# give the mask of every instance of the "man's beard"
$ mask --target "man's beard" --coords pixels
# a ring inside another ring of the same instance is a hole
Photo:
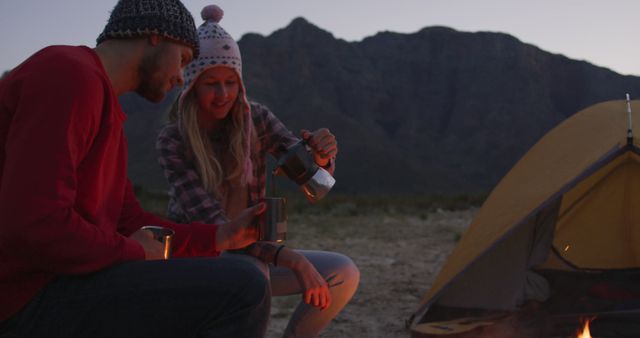
[[[144,57],[138,68],[138,74],[140,82],[136,89],[136,93],[148,100],[155,103],[160,102],[163,100],[166,94],[163,81],[161,79],[163,74],[159,74],[159,65],[160,61],[159,52],[157,52]]]

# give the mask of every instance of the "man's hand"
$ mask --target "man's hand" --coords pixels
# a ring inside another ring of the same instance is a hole
[[[258,233],[257,228],[252,224],[255,217],[263,213],[266,209],[266,204],[262,202],[244,210],[233,220],[225,224],[220,225],[217,230],[216,237],[216,249],[219,251],[243,248],[257,241],[258,237]]]
[[[338,150],[336,138],[327,128],[322,128],[313,132],[303,129],[301,132],[301,136],[313,150],[315,162],[320,166],[326,167],[330,160],[331,159],[336,157]]]
[[[164,245],[160,242],[154,239],[153,233],[149,230],[144,230],[140,229],[131,235],[130,238],[138,242],[143,248],[145,252],[145,260],[153,260],[164,259]]]

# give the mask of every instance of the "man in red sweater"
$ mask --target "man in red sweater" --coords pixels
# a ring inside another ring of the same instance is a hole
[[[251,264],[226,258],[209,258],[223,250],[243,247],[255,241],[258,234],[249,224],[265,208],[262,204],[246,210],[235,220],[223,225],[175,224],[141,210],[127,176],[127,146],[122,126],[126,118],[118,102],[118,96],[132,90],[152,101],[160,101],[172,87],[183,84],[182,68],[198,53],[198,40],[193,19],[179,0],[120,0],[114,9],[95,49],[82,46],[52,46],[39,51],[8,74],[0,83],[0,265],[0,337],[259,337],[264,335],[269,312],[270,295],[264,275]],[[148,231],[139,229],[145,225],[161,225],[174,229],[174,259],[162,260],[163,247]]]

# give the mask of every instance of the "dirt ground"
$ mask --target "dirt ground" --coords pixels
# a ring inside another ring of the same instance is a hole
[[[360,269],[361,277],[359,289],[350,303],[319,336],[324,338],[363,337],[409,337],[409,332],[405,327],[405,322],[416,308],[420,299],[429,288],[441,266],[459,238],[469,224],[477,209],[473,208],[460,211],[444,211],[439,209],[429,212],[416,212],[411,214],[389,213],[367,213],[346,206],[342,208],[338,206],[328,213],[314,215],[302,213],[289,216],[288,246],[293,248],[334,251],[349,255]],[[270,325],[267,336],[271,338],[280,337],[296,304],[301,299],[297,296],[274,297]]]

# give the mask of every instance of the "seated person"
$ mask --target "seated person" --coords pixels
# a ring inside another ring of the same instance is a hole
[[[264,336],[269,315],[270,291],[264,274],[252,264],[233,258],[214,258],[220,251],[247,246],[257,240],[257,232],[250,225],[254,217],[264,210],[263,204],[238,211],[233,222],[179,224],[162,219],[142,210],[127,177],[127,145],[123,130],[125,116],[118,101],[119,95],[132,90],[152,101],[160,101],[172,87],[183,82],[182,69],[199,51],[194,20],[179,0],[120,0],[114,9],[95,49],[84,46],[52,46],[39,51],[0,80],[0,337],[243,337],[252,338]],[[139,229],[146,225],[160,225],[175,230],[175,257],[206,257],[163,260],[163,246],[146,230]]]
[[[205,22],[198,28],[201,50],[201,55],[188,65],[185,72],[186,83],[181,94],[171,123],[162,130],[157,141],[161,164],[170,185],[169,216],[180,222],[201,221],[207,223],[220,223],[237,216],[244,209],[259,202],[265,196],[266,166],[265,156],[269,153],[278,157],[278,151],[300,141],[265,106],[247,101],[245,87],[242,80],[241,58],[238,45],[219,24],[223,11],[216,6],[207,6],[202,11]],[[359,280],[359,270],[348,257],[334,252],[295,250],[270,242],[260,242],[248,249],[249,253],[270,265],[268,269],[273,295],[304,294],[283,336],[290,337],[315,337],[346,305],[356,290]],[[314,151],[316,164],[333,172],[337,145],[335,138],[326,128],[313,132],[303,131],[302,136]]]

